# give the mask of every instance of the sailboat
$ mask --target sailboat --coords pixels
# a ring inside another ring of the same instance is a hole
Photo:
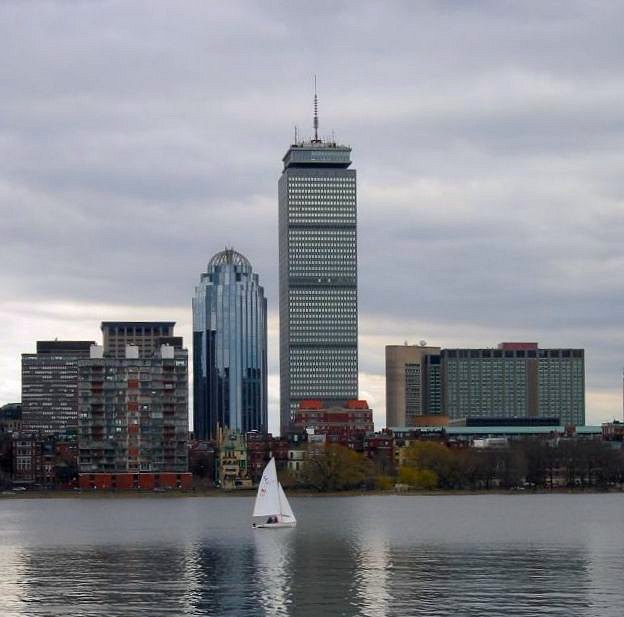
[[[252,527],[257,528],[283,528],[296,526],[296,519],[287,499],[282,487],[278,480],[274,458],[272,456],[263,472],[255,502],[252,518]]]

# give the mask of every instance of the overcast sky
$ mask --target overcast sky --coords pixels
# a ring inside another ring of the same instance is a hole
[[[384,345],[424,339],[439,346],[493,346],[504,340],[539,341],[542,346],[586,348],[588,424],[621,416],[624,336],[624,148],[624,5],[620,2],[487,2],[229,2],[88,1],[30,2],[2,0],[0,18],[0,404],[20,400],[20,353],[34,351],[36,339],[65,338],[100,339],[99,322],[105,319],[172,319],[190,346],[192,290],[211,255],[229,244],[247,256],[259,273],[270,303],[270,428],[278,427],[277,248],[277,179],[296,124],[303,135],[310,134],[314,72],[318,74],[321,132],[353,147],[353,164],[359,174],[360,393],[374,408],[377,427],[385,424]]]

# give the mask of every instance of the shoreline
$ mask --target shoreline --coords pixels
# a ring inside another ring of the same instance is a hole
[[[219,489],[204,489],[184,491],[177,490],[165,491],[134,491],[92,490],[88,491],[68,490],[7,491],[0,494],[0,500],[31,499],[65,499],[69,498],[88,499],[142,499],[157,498],[169,499],[192,498],[232,498],[255,497],[257,489],[241,489],[226,491]],[[308,497],[312,498],[335,497],[373,497],[386,496],[407,497],[502,495],[512,496],[566,494],[572,495],[593,494],[623,494],[624,488],[601,489],[597,488],[571,488],[560,487],[551,489],[526,489],[522,490],[502,489],[454,490],[409,490],[405,491],[387,490],[376,490],[364,491],[358,490],[321,492],[305,490],[288,490],[289,497]]]

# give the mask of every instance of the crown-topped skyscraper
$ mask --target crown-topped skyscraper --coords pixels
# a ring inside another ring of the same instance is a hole
[[[280,426],[282,435],[286,431],[301,400],[310,399],[329,401],[357,399],[358,393],[357,234],[356,170],[351,169],[351,148],[318,137],[318,100],[315,91],[314,106],[314,137],[308,141],[296,141],[291,145],[283,159],[284,169],[279,181],[280,365]]]
[[[267,431],[267,304],[259,277],[246,257],[231,248],[227,248],[212,257],[195,290],[193,301],[194,432],[198,439],[216,439],[220,428],[227,428],[245,433],[252,430]]]

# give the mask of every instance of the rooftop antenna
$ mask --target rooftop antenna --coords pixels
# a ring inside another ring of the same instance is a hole
[[[298,129],[296,125],[294,127],[294,143],[297,144],[298,144]]]
[[[318,106],[317,83],[317,78],[314,74],[314,115],[313,119],[314,135],[314,141],[317,142],[319,141],[318,136],[318,128],[319,124],[318,113]]]

